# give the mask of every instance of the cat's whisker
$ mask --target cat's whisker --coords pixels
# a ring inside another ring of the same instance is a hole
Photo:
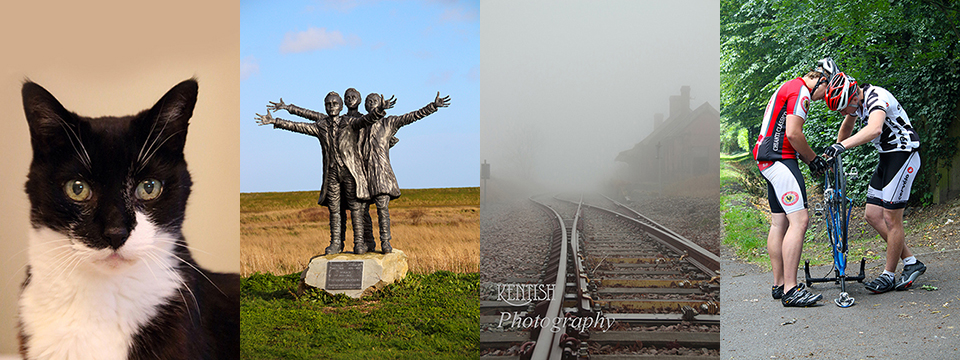
[[[138,171],[143,169],[155,153],[170,139],[180,133],[186,130],[179,130],[168,136],[157,146],[156,146],[142,162],[139,167]]]
[[[66,121],[58,117],[57,118],[61,126],[61,127],[68,131],[67,134],[71,144],[77,154],[79,159],[88,170],[91,170],[91,161],[89,155],[77,133]],[[75,141],[80,145],[80,149],[77,149],[77,145],[73,142]],[[80,150],[82,148],[82,154]]]
[[[14,280],[16,278],[18,278],[19,273],[26,268],[30,264],[26,263],[20,267],[15,271],[11,274],[5,282],[3,289],[9,289],[10,282]]]
[[[42,274],[46,279],[63,266],[61,273],[56,276],[61,276],[63,270],[67,268],[77,254],[76,252],[64,252],[53,257],[50,261],[51,263],[57,265],[46,273]]]
[[[179,241],[179,239],[171,238],[161,238],[157,237],[159,238],[154,238],[154,240],[165,243],[173,244],[173,245],[182,247],[190,250],[209,255],[212,255],[212,253],[201,250],[201,249],[189,246]]]
[[[73,244],[65,244],[63,245],[56,246],[54,247],[46,250],[40,253],[39,255],[45,255],[53,251],[59,250],[65,248],[69,248],[73,249]]]
[[[148,262],[147,261],[148,257],[141,257],[140,259],[144,264],[144,265],[148,270],[156,281],[159,283],[160,281],[159,279],[153,271]],[[148,255],[150,254],[145,254]]]
[[[50,239],[36,243],[39,244],[47,244],[55,242],[66,241],[71,241],[73,240],[69,237],[62,237],[64,238]]]
[[[137,171],[142,170],[150,156],[146,154],[151,154],[157,150],[155,146],[157,141],[163,133],[168,123],[164,121],[163,125],[158,132],[154,133],[154,131],[156,128],[156,124],[160,121],[160,117],[163,109],[165,105],[165,99],[160,105],[161,111],[157,113],[157,117],[154,121],[147,139],[144,143],[145,146],[146,143],[151,141],[149,137],[153,136],[153,139],[149,147],[146,148],[146,152],[142,152],[138,157],[137,161],[140,165]]]
[[[10,262],[17,256],[27,251],[30,248],[25,248],[14,253],[8,258],[6,259],[5,263],[9,263]],[[52,243],[63,241],[70,241],[69,237],[64,239],[58,239],[47,241],[45,241],[37,243],[39,245],[46,245]],[[45,254],[53,249],[48,250],[40,254]],[[68,245],[63,245],[66,246],[70,246]]]
[[[150,140],[150,138],[153,134],[156,127],[157,121],[154,121],[152,125],[149,133],[147,138],[144,142],[139,153],[138,154],[137,161],[138,163],[142,160],[144,152],[144,148],[145,149],[147,144]],[[157,116],[157,120],[159,120],[159,113]],[[162,130],[161,128],[161,134],[162,132],[163,128]],[[163,105],[161,105],[162,109]]]
[[[173,253],[158,247],[155,247],[156,249],[165,253],[169,255],[192,268],[193,269],[202,276],[222,294],[226,295],[210,278],[194,265],[181,258]]]
[[[87,262],[96,252],[93,250],[82,248],[74,247],[72,252],[68,253],[67,259],[71,259],[69,262],[73,267],[67,275],[68,279],[72,275],[73,271],[85,262]],[[63,275],[63,271],[67,269],[65,267],[58,276]]]
[[[149,264],[148,259],[154,260],[156,262],[160,265],[160,270],[168,271],[164,269],[164,264],[156,259],[155,255],[148,253],[143,257],[141,257],[141,261],[143,262],[145,266],[157,282],[161,282],[152,269]],[[187,302],[184,296],[182,291],[177,287],[177,291],[186,306]],[[188,305],[186,308],[189,316],[192,318],[189,307]]]
[[[190,295],[196,307],[199,320],[202,316],[197,299],[191,288],[186,282],[178,271],[169,265],[164,263],[156,254],[148,253],[146,255],[160,265],[161,269],[173,275],[176,279]],[[182,291],[183,290],[177,289],[180,294],[189,315],[189,302],[185,298]]]
[[[67,279],[71,278],[74,271],[78,268],[84,263],[86,262],[89,257],[81,256],[77,256],[77,260],[73,265],[73,266],[68,273],[67,273],[65,278]]]
[[[62,263],[58,264],[54,271],[57,269],[61,269],[57,275],[51,279],[63,279],[63,274],[67,269],[71,269],[68,275],[72,274],[73,270],[83,262],[83,258],[75,253],[71,253],[70,255],[62,260],[61,259]],[[54,273],[52,271],[48,273],[45,275],[48,277]]]
[[[70,251],[66,251],[59,254],[54,255],[52,260],[51,261],[55,264],[60,261],[66,260],[70,256],[75,253]],[[42,253],[42,255],[46,255],[45,254],[58,249],[59,248],[67,247],[71,247],[73,245],[64,245],[53,249],[48,250]],[[56,271],[56,268],[53,270]]]

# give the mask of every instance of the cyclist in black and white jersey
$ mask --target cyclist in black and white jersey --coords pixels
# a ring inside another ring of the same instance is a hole
[[[837,142],[823,151],[826,156],[835,156],[849,148],[872,142],[879,153],[879,163],[869,184],[865,214],[867,221],[887,242],[886,262],[884,272],[874,280],[865,285],[868,290],[878,293],[909,288],[926,269],[925,265],[914,257],[904,241],[903,212],[909,197],[911,185],[918,173],[920,165],[919,147],[920,139],[902,106],[890,92],[878,86],[866,85],[858,87],[855,80],[841,72],[832,76],[824,99],[830,109],[840,112],[844,117],[838,135]],[[903,271],[899,279],[894,279],[897,263],[902,259],[904,263]],[[852,134],[856,119],[866,120],[858,132]]]

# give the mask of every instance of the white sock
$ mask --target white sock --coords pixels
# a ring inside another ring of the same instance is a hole
[[[904,265],[912,265],[916,263],[917,261],[917,260],[914,255],[904,259],[903,260]]]
[[[882,275],[885,276],[887,276],[892,279],[893,278],[895,278],[895,273],[885,270],[884,270]]]

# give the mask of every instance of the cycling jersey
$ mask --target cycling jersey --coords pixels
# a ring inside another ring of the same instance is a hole
[[[754,158],[757,162],[761,171],[772,165],[774,161],[789,159],[798,159],[798,154],[786,136],[786,115],[796,115],[805,120],[810,100],[810,93],[803,79],[799,77],[782,84],[772,96],[767,104],[760,133],[753,151]]]
[[[865,125],[870,113],[879,110],[884,111],[886,115],[881,134],[875,138],[871,140],[880,153],[886,153],[898,151],[912,151],[920,146],[919,136],[914,130],[906,113],[890,92],[880,87],[867,84],[863,88],[863,100],[854,115],[860,119],[863,125]]]

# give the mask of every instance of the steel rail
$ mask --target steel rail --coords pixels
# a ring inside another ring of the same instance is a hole
[[[580,247],[580,239],[578,227],[579,220],[582,215],[583,195],[581,194],[573,225],[573,233],[570,240],[571,246],[573,253],[573,266],[575,274],[575,283],[577,287],[577,301],[578,312],[583,313],[588,312],[592,312],[591,302],[592,298],[589,294],[588,285],[588,279],[586,274],[586,270],[584,262],[585,258]]]
[[[624,215],[615,211],[587,204],[584,205],[598,210],[607,212],[624,218],[632,221],[638,224],[659,241],[664,244],[679,250],[680,254],[686,252],[691,263],[712,276],[717,276],[720,269],[720,260],[719,256],[692,242],[684,237],[661,225],[632,209],[606,196],[603,197],[617,206],[624,209],[632,213],[634,217]]]
[[[558,225],[562,231],[561,246],[554,293],[544,317],[547,318],[553,317],[554,318],[561,316],[560,310],[564,299],[566,283],[567,243],[568,237],[564,221],[560,214],[554,209],[545,204],[530,198],[530,200],[552,213],[556,216]],[[559,342],[560,336],[566,331],[565,327],[560,331],[554,334],[541,328],[530,360],[548,360],[559,359],[562,354],[559,348]]]

